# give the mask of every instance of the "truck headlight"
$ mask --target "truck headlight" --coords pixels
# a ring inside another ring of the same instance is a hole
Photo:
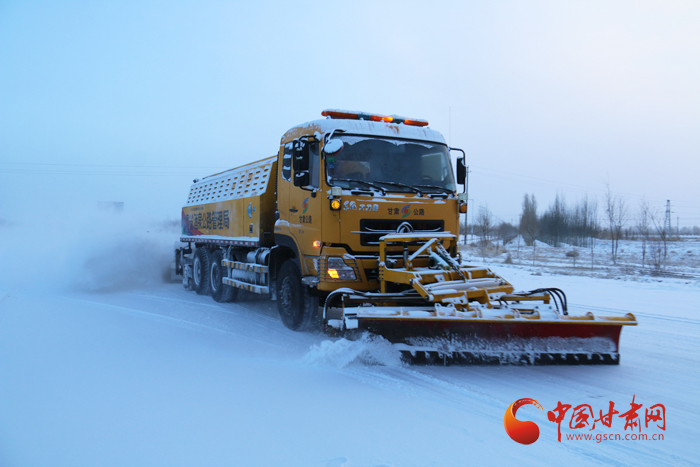
[[[328,279],[342,281],[352,281],[356,280],[356,275],[353,267],[346,264],[343,258],[339,257],[328,257],[326,265],[326,274]]]

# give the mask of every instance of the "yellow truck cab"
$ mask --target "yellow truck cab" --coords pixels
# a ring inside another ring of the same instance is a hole
[[[401,232],[458,232],[458,203],[448,147],[440,134],[428,128],[401,124],[342,118],[329,118],[300,125],[289,130],[282,138],[279,155],[278,186],[278,216],[274,230],[275,244],[288,247],[299,261],[302,275],[318,278],[317,289],[327,292],[343,287],[369,291],[377,289],[377,268],[379,239],[383,234]],[[337,114],[326,110],[331,117]]]

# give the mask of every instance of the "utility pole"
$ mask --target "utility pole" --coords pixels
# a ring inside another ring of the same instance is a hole
[[[670,235],[672,233],[671,220],[671,207],[670,200],[667,200],[666,211],[665,216],[664,227],[664,231],[666,235]]]
[[[468,201],[469,203],[469,197],[467,200],[467,204],[468,208],[467,212],[465,215],[465,219],[464,242],[465,247],[467,244],[467,231],[470,226],[468,226],[468,219],[469,213],[470,211]],[[469,166],[466,166],[465,194],[466,192],[468,197],[469,174],[470,172]],[[472,214],[472,222],[473,220],[473,212]]]
[[[468,200],[472,202],[471,215],[471,233],[472,243],[474,240],[474,231],[473,233],[474,226],[474,219],[475,202],[473,198],[471,198]]]
[[[467,193],[469,192],[468,188],[469,184],[469,177],[470,169],[468,165],[466,168],[466,179],[465,192]]]

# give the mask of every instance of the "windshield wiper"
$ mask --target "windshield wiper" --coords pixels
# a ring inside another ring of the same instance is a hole
[[[431,188],[436,189],[442,191],[447,194],[454,194],[454,191],[446,188],[434,185],[416,185],[417,187],[426,188]]]
[[[386,190],[380,186],[373,183],[361,180],[355,179],[331,178],[332,181],[337,181],[354,182],[366,185],[374,188],[379,190],[382,194],[382,195],[386,195]]]
[[[407,188],[416,193],[420,196],[422,196],[421,190],[412,186],[400,183],[387,181],[375,181],[375,183],[381,183],[396,186]]]

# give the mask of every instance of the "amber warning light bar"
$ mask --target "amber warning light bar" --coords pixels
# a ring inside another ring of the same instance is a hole
[[[407,118],[401,117],[395,115],[389,116],[374,114],[363,112],[327,109],[322,112],[322,116],[338,119],[353,119],[366,120],[380,122],[403,124],[422,127],[428,126],[428,121],[420,119]]]

